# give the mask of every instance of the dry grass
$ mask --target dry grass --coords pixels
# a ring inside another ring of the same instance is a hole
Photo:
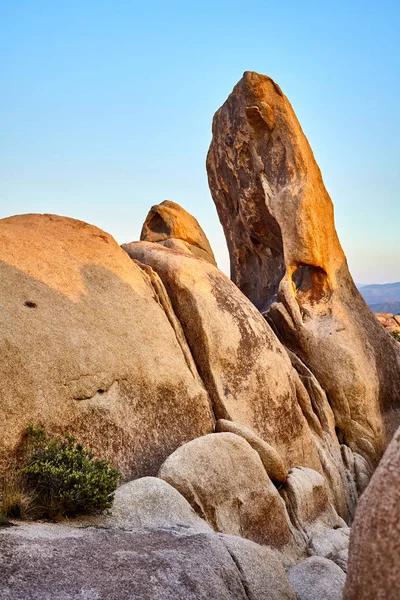
[[[10,475],[4,481],[0,493],[0,511],[5,517],[12,518],[19,518],[24,519],[29,518],[32,512],[32,498],[26,491],[20,476],[15,473]]]

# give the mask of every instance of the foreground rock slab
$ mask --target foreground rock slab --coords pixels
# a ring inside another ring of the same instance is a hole
[[[0,531],[0,598],[12,600],[158,600],[292,600],[296,598],[281,564],[271,551],[241,539],[203,533],[189,534],[184,530],[133,530],[80,528],[56,524],[29,524]]]
[[[322,557],[312,556],[290,568],[288,572],[289,581],[295,591],[297,600],[342,600],[345,580],[345,575],[342,569],[332,561]]]

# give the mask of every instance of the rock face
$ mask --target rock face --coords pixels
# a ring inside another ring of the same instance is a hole
[[[296,600],[296,596],[289,582],[282,563],[272,549],[266,546],[262,546],[236,536],[222,535],[220,537],[239,569],[244,587],[249,600]]]
[[[302,465],[322,470],[313,434],[314,430],[321,435],[321,426],[313,411],[310,400],[284,349],[269,326],[258,311],[229,279],[214,266],[198,258],[148,242],[135,242],[122,245],[131,258],[151,267],[161,279],[167,291],[175,313],[181,324],[199,373],[212,401],[216,418],[234,421],[252,429],[256,434],[275,448],[288,467]]]
[[[380,326],[355,287],[334,227],[333,205],[325,188],[311,149],[289,102],[277,84],[269,78],[248,71],[214,117],[212,141],[207,160],[210,187],[226,237],[230,254],[232,279],[249,299],[264,313],[285,345],[297,355],[316,377],[326,394],[333,411],[338,439],[374,465],[400,421],[398,411],[400,392],[400,350]]]
[[[215,432],[230,432],[244,438],[258,454],[269,478],[273,481],[277,482],[286,483],[288,472],[287,468],[276,450],[266,442],[260,438],[250,429],[235,422],[224,419],[219,419],[216,424]]]
[[[258,453],[242,438],[232,433],[220,433],[201,437],[186,444],[175,451],[161,466],[159,476],[177,489],[189,502],[199,515],[205,519],[216,531],[241,536],[262,544],[267,544],[280,549],[294,544],[294,538],[284,502],[265,471]]]
[[[315,524],[331,527],[343,527],[347,524],[339,518],[329,501],[325,479],[318,473],[310,468],[299,467],[291,470],[285,485],[282,489],[281,493],[288,509],[291,521],[298,529],[304,532],[306,540],[312,537]]]
[[[0,579],[0,597],[15,600],[106,600],[218,600],[295,600],[296,596],[289,582],[283,566],[270,549],[233,536],[188,532],[183,529],[138,529],[127,531],[115,528],[111,529],[66,526],[59,524],[32,524],[11,528],[0,533],[1,560]]]
[[[110,236],[97,228],[75,220],[49,215],[26,215],[0,220],[0,291],[2,310],[0,329],[0,411],[3,416],[0,440],[0,474],[5,471],[27,425],[44,425],[49,432],[69,432],[121,469],[125,478],[155,474],[163,460],[182,443],[212,431],[215,423],[209,398],[195,367],[183,333],[170,307],[160,297],[164,289],[160,280],[137,266]]]
[[[400,428],[392,440],[359,503],[350,537],[348,574],[344,596],[345,600],[397,600],[400,596],[400,575],[399,571],[400,559]]]
[[[158,242],[167,247],[195,255],[215,265],[216,265],[215,258],[213,252],[206,236],[196,219],[186,211],[179,205],[166,199],[165,201],[152,207],[147,216],[143,226],[140,239],[143,241]]]
[[[295,591],[297,600],[342,600],[343,591],[345,580],[345,575],[341,569],[332,561],[321,557],[313,556],[297,564],[289,569],[288,574],[291,585]]]

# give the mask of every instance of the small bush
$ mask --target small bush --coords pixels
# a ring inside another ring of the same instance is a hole
[[[394,339],[398,342],[400,342],[400,333],[397,331],[392,331],[391,334]]]
[[[116,469],[112,468],[106,459],[95,459],[93,453],[86,449],[71,436],[49,437],[43,428],[36,429],[28,426],[22,450],[23,464],[20,473],[24,479],[26,489],[32,493],[34,498],[33,503],[36,516],[54,518],[68,515],[101,513],[112,506],[115,491],[120,474]]]

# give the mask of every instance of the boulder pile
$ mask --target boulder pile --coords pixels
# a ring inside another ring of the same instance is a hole
[[[397,332],[400,336],[400,315],[395,315],[391,313],[375,313],[375,315],[378,320],[389,333]]]
[[[0,532],[0,596],[9,598],[184,599],[318,600],[342,598],[347,569],[350,529],[360,494],[367,490],[357,510],[346,591],[348,600],[368,599],[374,577],[370,556],[377,549],[368,545],[368,533],[376,524],[377,499],[382,478],[391,479],[387,497],[396,498],[397,436],[367,489],[371,477],[400,421],[400,348],[370,312],[353,282],[335,230],[332,205],[310,147],[287,98],[271,78],[247,72],[215,116],[207,165],[210,187],[229,246],[232,280],[218,269],[210,244],[196,219],[171,200],[151,207],[139,240],[119,246],[110,235],[86,223],[53,215],[22,215],[0,220],[0,293],[3,317],[0,323],[0,409],[3,416],[0,443],[0,477],[11,471],[26,425],[43,426],[50,433],[70,433],[121,470],[123,480],[110,515],[65,524],[29,523]],[[397,518],[395,502],[385,524],[388,547],[398,548],[390,528]],[[395,591],[400,575],[393,565]],[[74,577],[67,566],[74,560]]]

